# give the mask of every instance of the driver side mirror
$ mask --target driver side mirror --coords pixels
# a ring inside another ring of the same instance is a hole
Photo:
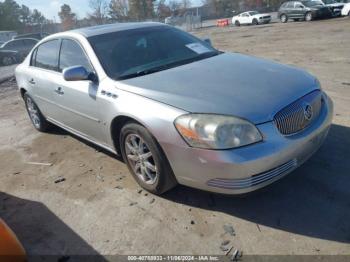
[[[85,67],[81,66],[72,66],[74,67],[69,67],[63,70],[63,78],[67,81],[84,81],[88,80],[89,81],[96,82],[99,80],[98,79],[95,73],[91,72],[88,72]]]

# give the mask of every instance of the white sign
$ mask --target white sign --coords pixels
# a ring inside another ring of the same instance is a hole
[[[211,51],[211,50],[202,44],[200,43],[192,43],[185,46],[198,54],[201,54],[206,53]]]

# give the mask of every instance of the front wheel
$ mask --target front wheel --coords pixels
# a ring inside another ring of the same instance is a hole
[[[283,13],[280,17],[280,19],[282,23],[286,23],[288,21],[288,17],[284,14]]]
[[[120,144],[123,158],[128,167],[129,170],[140,186],[151,193],[159,195],[167,191],[176,186],[177,182],[167,159],[165,155],[157,142],[149,132],[142,126],[134,122],[130,122],[123,127],[121,131]]]
[[[313,16],[312,18],[312,13],[311,12],[307,12],[305,15],[305,21],[309,21],[308,22],[312,20]]]
[[[258,25],[259,24],[257,19],[254,19],[252,22],[253,25]]]

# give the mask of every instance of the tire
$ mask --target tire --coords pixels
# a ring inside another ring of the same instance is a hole
[[[33,100],[26,92],[23,97],[23,98],[25,102],[27,112],[32,123],[35,128],[36,129],[41,132],[44,132],[48,131],[51,126],[51,125],[45,118],[42,114],[38,107]]]
[[[287,15],[283,14],[280,16],[280,20],[283,24],[284,23],[288,22],[288,18]]]
[[[310,22],[308,21],[312,21],[313,17],[312,19],[312,13],[311,12],[307,12],[305,15],[305,21]]]
[[[348,15],[350,18],[350,12],[349,10]]]
[[[159,195],[171,189],[177,185],[177,182],[169,163],[165,155],[154,137],[142,126],[133,122],[129,122],[122,128],[120,136],[120,144],[122,156],[130,172],[141,187],[146,190],[154,194]]]
[[[257,19],[253,19],[252,24],[254,25],[258,25],[259,24]]]
[[[1,63],[3,64],[1,65],[8,66],[14,64],[14,60],[13,57],[9,56],[5,56],[4,58],[3,56]]]
[[[235,26],[240,26],[240,23],[237,19],[235,22]]]

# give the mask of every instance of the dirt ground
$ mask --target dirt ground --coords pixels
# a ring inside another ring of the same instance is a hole
[[[323,87],[335,102],[335,113],[334,124],[324,145],[307,163],[282,180],[262,190],[243,197],[217,195],[180,186],[160,198],[140,190],[128,172],[126,166],[117,158],[59,129],[47,134],[37,133],[31,125],[16,89],[15,82],[6,82],[0,85],[0,215],[14,230],[30,255],[43,254],[69,255],[78,254],[112,255],[117,254],[226,254],[219,247],[224,240],[229,240],[231,245],[247,254],[281,255],[350,254],[350,35],[350,18],[340,18],[308,23],[303,22],[277,23],[271,25],[222,28],[208,28],[194,32],[201,37],[209,36],[217,48],[226,51],[239,52],[274,60],[304,68],[319,78]],[[59,178],[66,178],[62,183],[54,183]],[[29,162],[45,163],[51,165],[37,165]],[[235,237],[229,233],[233,226]]]

